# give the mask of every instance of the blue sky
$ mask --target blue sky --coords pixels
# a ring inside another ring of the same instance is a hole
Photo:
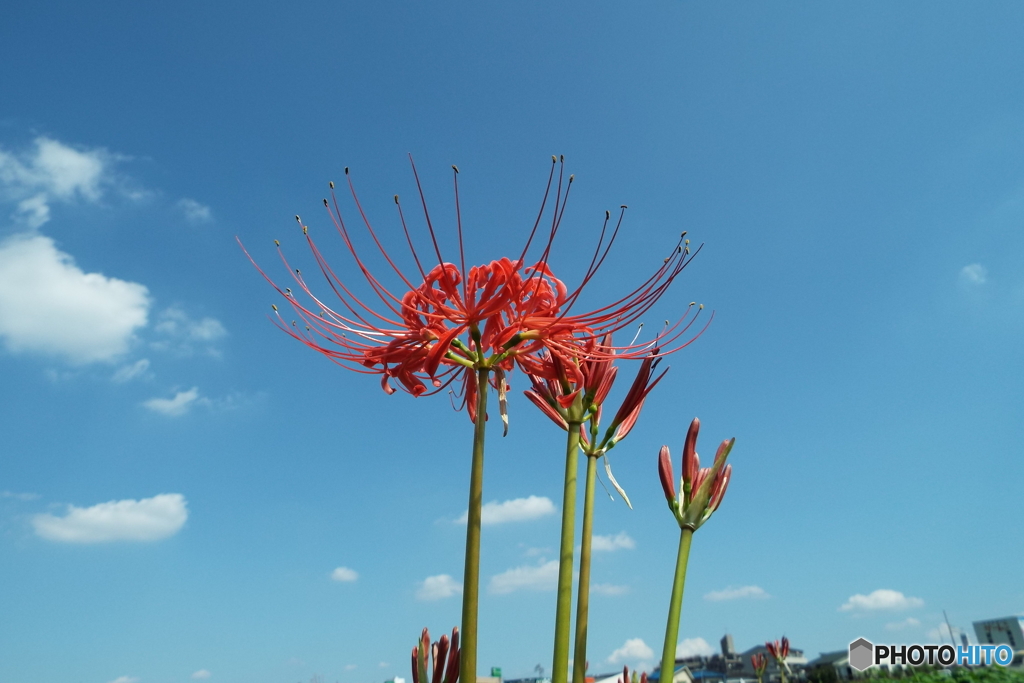
[[[298,263],[313,266],[292,216],[300,212],[333,262],[346,263],[319,202],[348,165],[370,214],[399,253],[392,195],[414,193],[406,153],[413,153],[447,248],[453,247],[450,164],[458,164],[468,261],[483,262],[519,250],[540,201],[551,154],[564,154],[576,181],[552,265],[570,283],[580,276],[605,210],[629,204],[623,238],[586,301],[600,307],[653,270],[682,229],[705,248],[651,315],[655,325],[697,300],[716,314],[699,341],[677,354],[634,431],[611,455],[635,509],[599,496],[594,527],[606,549],[594,555],[590,670],[652,666],[660,649],[678,531],[656,481],[656,453],[664,442],[678,455],[689,419],[702,418],[702,452],[735,435],[734,477],[723,506],[695,538],[680,633],[686,650],[698,651],[730,631],[741,650],[784,634],[812,656],[863,635],[877,642],[934,639],[945,608],[955,627],[1024,610],[1019,574],[1024,306],[1024,49],[1020,3],[646,3],[312,3],[286,8],[279,3],[7,3],[0,22],[0,434],[0,680],[100,683],[211,681],[376,683],[406,673],[408,651],[423,625],[439,633],[457,624],[471,428],[445,397],[386,396],[373,378],[346,372],[275,330],[266,317],[276,296],[238,250],[236,234],[277,278],[273,239]],[[480,663],[513,677],[550,667],[563,436],[523,398],[515,375],[509,437],[488,442],[485,494],[497,522],[484,526]]]

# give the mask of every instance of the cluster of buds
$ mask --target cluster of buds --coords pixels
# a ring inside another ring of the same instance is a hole
[[[600,359],[568,360],[547,352],[529,372],[533,387],[523,393],[548,417],[564,430],[568,430],[571,422],[579,425],[581,447],[588,457],[601,458],[629,433],[636,424],[647,396],[664,376],[668,369],[655,376],[655,371],[660,363],[659,349],[655,348],[642,361],[636,377],[611,421],[601,434],[603,405],[614,383],[618,369],[614,364],[615,352],[610,333],[587,348],[588,353],[598,355]],[[605,470],[609,480],[630,507],[629,499],[612,475],[609,462],[605,457]]]
[[[751,656],[750,661],[758,682],[758,683],[762,683],[764,675],[768,665],[767,658],[763,653],[758,653]]]
[[[695,417],[688,430],[683,449],[682,466],[682,483],[680,495],[676,494],[669,446],[662,446],[659,455],[659,476],[669,506],[681,527],[695,531],[715,512],[722,502],[731,477],[731,465],[726,465],[726,460],[736,439],[725,439],[718,448],[712,467],[700,469],[699,457],[696,451],[696,444],[700,423]]]
[[[460,651],[459,646],[459,630],[456,626],[452,631],[451,640],[443,634],[437,642],[431,643],[428,629],[424,628],[417,646],[413,647],[411,656],[412,664],[412,683],[457,683],[459,679]],[[432,662],[432,668],[428,668],[428,657]]]
[[[786,683],[786,668],[787,670],[786,660],[790,650],[788,637],[783,636],[781,641],[777,640],[773,642],[766,642],[765,646],[769,653],[773,658],[779,671],[781,683]]]
[[[616,683],[647,683],[647,672],[639,673],[634,670],[631,676],[629,671],[628,666],[624,666],[622,676]]]
[[[788,638],[783,636],[781,641],[777,640],[770,642],[766,642],[765,646],[769,653],[773,658],[781,670],[789,653],[790,648]]]

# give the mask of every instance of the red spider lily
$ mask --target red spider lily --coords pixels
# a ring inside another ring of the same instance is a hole
[[[579,422],[589,419],[595,427],[599,423],[603,405],[617,377],[618,368],[613,364],[616,348],[611,345],[611,334],[607,334],[599,341],[589,340],[582,351],[585,360],[581,362],[565,361],[559,356],[546,352],[524,364],[532,383],[532,389],[523,392],[542,412],[563,429],[567,429],[570,416],[575,411]],[[608,450],[629,433],[635,424],[648,394],[663,378],[668,369],[652,379],[653,372],[661,361],[660,349],[654,348],[644,359],[636,377],[601,440],[593,445],[600,450]],[[580,435],[585,444],[590,445],[585,429]]]
[[[767,667],[767,657],[762,653],[751,655],[750,659],[752,667],[759,679],[764,673]]]
[[[712,467],[701,469],[696,451],[696,444],[700,423],[695,417],[688,430],[683,450],[682,467],[682,488],[680,495],[676,495],[669,446],[661,446],[658,462],[659,477],[668,503],[681,527],[696,530],[717,510],[723,499],[731,477],[731,465],[724,464],[736,439],[725,440],[719,446]]]
[[[549,366],[556,379],[548,379],[533,373],[528,374],[534,387],[524,393],[542,412],[563,429],[568,430],[570,421],[579,425],[582,448],[590,457],[604,457],[605,470],[609,480],[630,507],[629,497],[615,479],[607,456],[608,452],[631,431],[639,416],[647,396],[665,375],[667,369],[653,378],[653,373],[662,359],[655,348],[644,360],[631,386],[603,436],[599,439],[600,425],[604,402],[614,383],[618,370],[611,360],[615,357],[610,333],[598,341],[588,341],[585,353],[593,355],[587,361],[566,363],[558,356],[545,351],[540,357],[539,366]],[[539,365],[531,360],[529,367],[535,369]],[[567,371],[570,366],[574,372]]]
[[[412,662],[412,683],[457,683],[459,676],[460,653],[459,644],[459,632],[456,626],[452,631],[450,642],[446,635],[442,635],[438,642],[431,643],[428,629],[424,628],[417,646],[412,648],[411,658]],[[428,659],[432,659],[433,665],[431,670]]]
[[[278,312],[275,323],[291,335],[342,365],[358,372],[380,375],[385,392],[393,393],[392,379],[402,389],[416,396],[441,391],[463,372],[465,377],[464,403],[472,410],[476,381],[473,369],[510,371],[515,362],[536,374],[553,373],[544,363],[532,361],[543,348],[560,359],[599,363],[617,356],[634,359],[648,355],[655,346],[672,352],[693,340],[683,339],[698,316],[689,309],[676,323],[668,325],[653,341],[606,348],[593,343],[610,333],[634,325],[646,314],[695,255],[683,237],[659,268],[646,281],[618,301],[585,314],[573,312],[585,286],[595,277],[617,236],[624,214],[624,206],[610,234],[608,211],[595,252],[579,286],[570,291],[547,266],[552,244],[560,226],[573,176],[566,183],[560,166],[548,238],[539,259],[530,264],[526,258],[547,209],[557,159],[553,163],[539,213],[519,258],[504,258],[466,269],[458,194],[458,169],[454,167],[456,211],[459,247],[459,266],[443,258],[414,165],[413,171],[436,265],[431,265],[415,248],[397,196],[398,215],[417,275],[407,276],[390,256],[362,207],[346,168],[349,191],[367,234],[406,293],[396,296],[370,269],[365,258],[358,251],[331,184],[331,200],[324,199],[330,217],[359,274],[381,305],[375,308],[329,265],[301,220],[297,218],[320,272],[341,304],[331,307],[312,291],[301,271],[291,267],[277,243],[280,256],[307,301],[300,301],[290,288],[281,288],[264,275],[292,307],[298,319],[289,326]],[[503,379],[491,375],[490,380],[499,389]]]
[[[765,647],[778,664],[782,664],[788,656],[790,648],[788,638],[784,636],[781,640],[781,643],[778,639],[773,642],[766,642]]]

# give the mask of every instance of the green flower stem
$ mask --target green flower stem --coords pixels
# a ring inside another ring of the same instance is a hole
[[[476,683],[478,616],[479,568],[484,452],[489,369],[480,367],[477,371],[477,398],[468,510],[462,613],[460,675],[460,683]]]
[[[596,468],[598,458],[588,454],[583,524],[582,529],[575,641],[573,676],[573,683],[585,683],[587,655],[587,646],[592,535],[594,492],[596,480]]]
[[[668,683],[671,683],[674,673],[675,653],[677,644],[686,572],[693,532],[689,527],[682,527],[681,533],[667,625],[661,664],[661,674],[660,683],[666,683],[665,676],[668,671]]]
[[[569,421],[568,431],[561,531],[559,572],[558,579],[554,649],[552,673],[552,683],[568,683],[568,663],[570,640],[571,597],[573,565],[576,496],[580,431],[580,421]]]

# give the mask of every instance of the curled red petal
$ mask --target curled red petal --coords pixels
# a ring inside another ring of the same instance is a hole
[[[564,417],[551,405],[542,397],[534,391],[527,389],[524,393],[530,401],[534,403],[541,411],[560,427],[565,430],[568,430],[568,424]]]

